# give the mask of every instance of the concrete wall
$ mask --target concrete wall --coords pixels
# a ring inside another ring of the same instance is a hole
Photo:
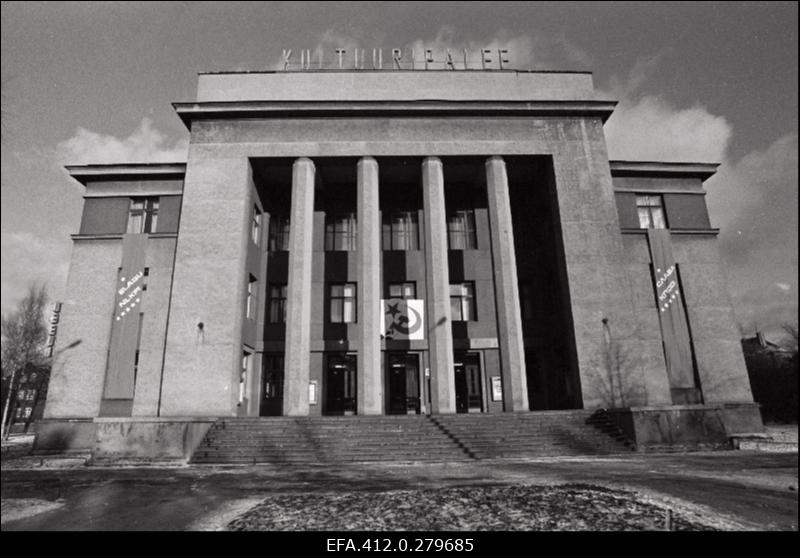
[[[188,460],[202,441],[215,419],[211,418],[194,417],[184,419],[180,418],[160,419],[156,418],[138,419],[98,419],[94,420],[95,438],[92,447],[92,462],[122,460],[153,461],[179,461]]]
[[[578,100],[595,99],[591,73],[495,71],[491,72],[455,71],[400,72],[360,71],[356,72],[297,72],[201,74],[198,79],[197,102],[222,101],[328,101],[367,100],[376,101],[399,100],[510,100],[517,101],[540,100]],[[391,56],[389,51],[384,51],[384,56]],[[392,61],[386,58],[386,66]]]
[[[47,401],[44,418],[94,417],[98,415],[106,369],[118,268],[122,257],[122,240],[81,240],[74,242],[64,301],[55,348]]]
[[[249,242],[252,182],[250,165],[246,157],[207,149],[191,144],[185,179],[181,222],[176,255],[171,312],[168,330],[162,393],[162,416],[230,416],[235,414],[242,354],[242,326],[247,246]]]

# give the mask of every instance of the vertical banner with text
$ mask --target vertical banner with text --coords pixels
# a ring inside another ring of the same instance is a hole
[[[694,369],[692,354],[692,347],[687,318],[683,302],[683,296],[676,264],[672,254],[670,230],[666,229],[648,229],[648,239],[653,269],[656,299],[659,315],[667,368],[671,390],[685,390],[695,388]]]

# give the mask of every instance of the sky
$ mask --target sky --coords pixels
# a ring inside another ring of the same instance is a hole
[[[598,98],[620,101],[605,129],[611,159],[710,162],[721,163],[718,173],[705,183],[712,225],[721,228],[719,243],[736,318],[743,335],[757,329],[779,332],[781,323],[798,321],[798,8],[795,2],[589,2],[341,2],[331,3],[274,2],[2,2],[2,313],[12,311],[32,281],[46,281],[52,300],[63,300],[73,234],[79,230],[83,188],[64,173],[63,164],[185,161],[188,134],[170,103],[194,100],[199,71],[277,69],[282,49],[353,48],[415,49],[508,48],[515,69],[592,70]]]

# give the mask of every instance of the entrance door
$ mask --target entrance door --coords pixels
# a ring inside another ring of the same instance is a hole
[[[420,399],[419,378],[418,355],[409,353],[389,353],[388,360],[388,393],[389,399],[388,414],[420,414]]]
[[[264,355],[263,360],[262,383],[262,392],[263,394],[260,407],[260,416],[282,416],[284,368],[284,355]]]
[[[479,355],[475,353],[455,354],[455,375],[456,409],[457,413],[478,413],[482,412],[482,391]]]
[[[325,406],[324,413],[328,415],[354,415],[356,411],[356,355],[343,355],[329,355],[325,379]]]

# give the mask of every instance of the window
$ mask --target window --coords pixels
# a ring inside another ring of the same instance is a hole
[[[636,199],[640,228],[649,229],[649,228],[658,229],[662,229],[667,228],[666,220],[661,195],[637,195]]]
[[[157,218],[159,202],[159,198],[155,197],[149,198],[131,198],[128,223],[127,233],[135,234],[156,232],[157,224]]]
[[[345,213],[343,214],[328,214],[326,221],[326,229],[325,250],[332,251],[357,251],[356,221],[356,216],[352,213]]]
[[[383,250],[419,250],[418,229],[418,216],[416,211],[407,211],[384,214],[383,219],[382,235]]]
[[[27,390],[26,391],[25,400],[29,401],[33,401],[35,397],[36,391],[37,390],[31,389]]]
[[[416,287],[415,282],[406,282],[402,283],[393,283],[389,284],[389,298],[412,299],[416,299]]]
[[[475,225],[475,218],[473,210],[459,210],[450,213],[448,217],[448,235],[449,249],[454,250],[477,249],[477,243]]]
[[[247,378],[247,374],[250,366],[251,354],[243,350],[242,363],[242,368],[240,374],[239,390],[238,405],[240,406],[244,403],[246,384]]]
[[[269,251],[289,251],[289,240],[290,222],[288,217],[282,216],[271,216],[269,220]]]
[[[257,206],[254,206],[252,219],[251,226],[251,237],[253,241],[256,245],[260,245],[261,224],[262,214]]]
[[[519,287],[521,318],[524,321],[529,321],[534,319],[534,309],[533,286],[529,283],[523,283]]]
[[[143,320],[143,313],[139,313],[138,327],[137,336],[136,346],[134,358],[134,382],[135,384],[138,373],[138,369],[140,358],[140,349],[142,332]]]
[[[357,321],[356,310],[356,283],[345,283],[347,284],[330,285],[330,321],[333,323],[354,323]]]
[[[474,283],[468,282],[469,283],[453,284],[450,285],[451,317],[452,321],[477,321],[477,317],[474,294]]]
[[[286,319],[286,309],[287,285],[275,284],[271,284],[269,291],[269,321],[272,323],[285,323]]]
[[[257,279],[251,274],[249,274],[249,278],[247,286],[246,313],[246,318],[255,318],[255,299],[256,293]]]

